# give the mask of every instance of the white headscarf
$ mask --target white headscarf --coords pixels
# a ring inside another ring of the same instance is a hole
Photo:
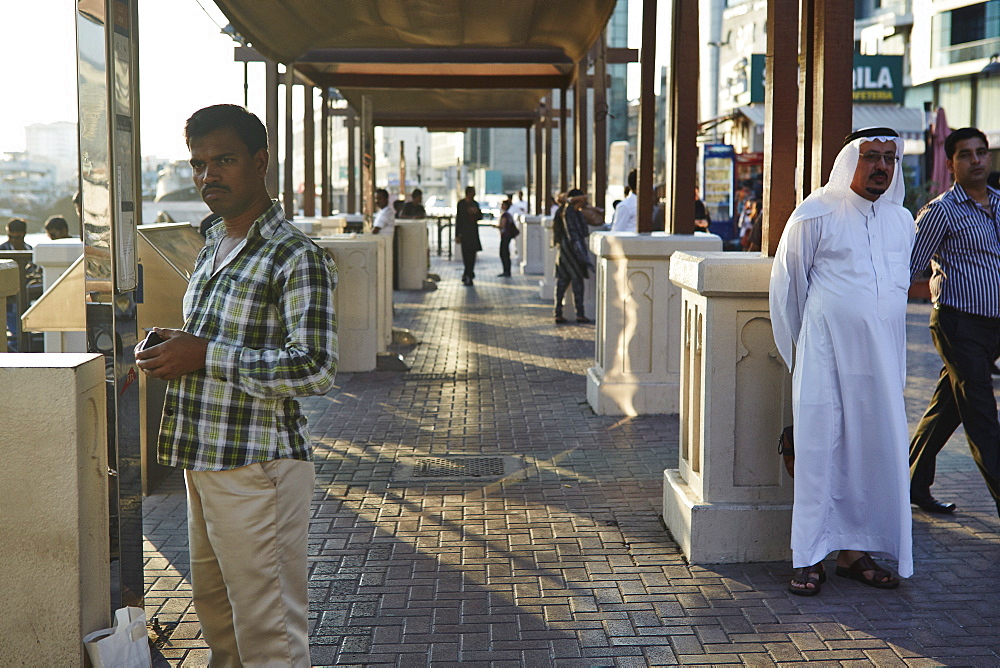
[[[861,144],[873,141],[894,142],[897,156],[903,156],[904,141],[901,137],[885,136],[855,138],[843,147],[836,158],[827,184],[817,189],[805,199],[795,212],[795,218],[809,218],[818,217],[830,213],[849,191],[858,165]],[[905,193],[901,164],[896,162],[889,188],[878,200],[902,207]]]

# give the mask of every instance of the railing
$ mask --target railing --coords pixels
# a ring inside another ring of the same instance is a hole
[[[450,228],[453,228],[453,217],[449,215],[442,216],[427,216],[428,220],[436,220],[437,230],[437,255],[441,257],[444,246],[443,238],[444,230],[448,229],[447,238],[447,243],[448,259],[452,260],[452,240],[453,236]]]
[[[1000,36],[987,39],[941,47],[934,52],[934,64],[937,68],[956,63],[988,58],[994,54],[1000,52]]]

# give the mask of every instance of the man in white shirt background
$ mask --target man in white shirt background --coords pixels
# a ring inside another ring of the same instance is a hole
[[[628,173],[627,179],[630,192],[626,198],[615,208],[611,231],[636,232],[636,218],[637,198],[636,194],[637,176],[637,171],[634,169]]]

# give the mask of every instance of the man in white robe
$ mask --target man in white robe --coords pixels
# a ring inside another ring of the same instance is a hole
[[[903,152],[903,140],[890,128],[875,128],[850,134],[836,160],[828,184],[814,192],[796,208],[785,227],[775,257],[770,280],[770,312],[777,349],[792,372],[795,451],[794,496],[791,543],[795,573],[788,590],[795,595],[816,595],[826,578],[822,562],[832,551],[839,550],[836,573],[871,586],[886,589],[898,586],[899,578],[876,564],[868,553],[897,560],[900,577],[912,575],[911,513],[909,500],[908,429],[903,398],[905,379],[905,324],[910,254],[915,232],[913,217],[902,205],[904,189],[898,161]]]

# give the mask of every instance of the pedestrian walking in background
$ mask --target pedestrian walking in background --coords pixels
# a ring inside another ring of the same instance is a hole
[[[502,273],[497,277],[511,277],[511,267],[510,242],[519,235],[519,231],[510,212],[512,205],[512,201],[509,198],[501,203],[501,209],[502,213],[498,225],[500,233],[500,239],[499,254],[503,268]]]
[[[1000,352],[1000,192],[987,186],[991,157],[985,133],[971,127],[955,130],[944,141],[948,169],[955,181],[951,188],[929,203],[918,213],[916,239],[911,262],[911,278],[916,278],[931,264],[930,293],[934,305],[930,320],[931,336],[943,362],[937,387],[910,443],[911,501],[926,512],[954,513],[955,503],[942,503],[932,496],[930,488],[934,481],[936,456],[959,425],[963,424],[971,453],[1000,512],[1000,425],[992,380],[993,365]]]
[[[586,195],[580,189],[572,189],[566,193],[566,201],[557,212],[553,221],[553,243],[557,248],[556,262],[555,323],[560,324],[568,322],[563,315],[563,300],[567,288],[572,285],[577,323],[585,324],[593,322],[585,315],[584,301],[585,279],[589,277],[589,271],[593,268],[589,258],[586,241],[589,232],[587,224],[581,211],[587,203]]]
[[[783,232],[772,267],[770,286],[770,309],[774,338],[780,355],[792,371],[795,450],[791,548],[795,573],[788,587],[792,594],[807,596],[818,594],[826,577],[823,559],[838,549],[836,573],[876,588],[896,588],[901,579],[875,562],[869,553],[898,560],[899,576],[912,575],[912,549],[907,458],[908,427],[903,397],[906,356],[905,326],[910,254],[914,235],[913,216],[903,207],[904,185],[898,161],[903,152],[903,140],[890,128],[873,128],[850,134],[836,159],[828,183],[806,198],[794,211]]]
[[[472,286],[475,275],[475,266],[478,252],[482,249],[477,222],[482,219],[483,215],[479,205],[475,200],[475,188],[470,186],[465,189],[465,198],[458,202],[456,213],[455,232],[455,239],[461,248],[464,268],[462,282],[467,286]]]

